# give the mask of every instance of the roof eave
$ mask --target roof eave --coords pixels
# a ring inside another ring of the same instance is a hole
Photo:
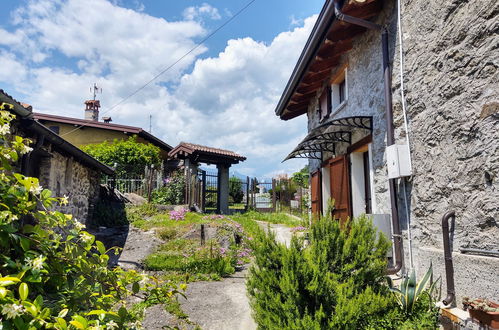
[[[335,19],[333,0],[328,0],[323,7],[311,33],[288,82],[279,101],[275,111],[276,115],[281,117],[281,119],[286,120],[296,117],[295,115],[288,119],[283,118],[283,114],[294,92],[304,75],[310,63],[319,49],[322,41],[325,37],[331,25]]]

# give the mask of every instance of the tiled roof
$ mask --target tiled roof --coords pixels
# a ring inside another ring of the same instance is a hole
[[[142,137],[146,140],[166,151],[170,151],[172,147],[163,141],[156,137],[139,127],[108,123],[82,119],[39,113],[34,113],[34,119],[41,121],[49,121],[73,125],[77,126],[92,127],[101,129],[117,131],[124,132],[132,134],[136,134]]]
[[[223,149],[215,148],[210,147],[186,142],[182,142],[172,150],[169,154],[170,157],[174,157],[176,158],[178,154],[186,154],[191,155],[195,153],[207,155],[212,156],[220,156],[224,158],[228,158],[233,159],[239,161],[243,161],[247,158],[232,151]]]

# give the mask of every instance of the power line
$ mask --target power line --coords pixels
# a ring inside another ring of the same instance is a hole
[[[156,75],[154,77],[131,93],[102,113],[101,116],[111,111],[138,93],[162,75],[172,68],[177,64],[207,41],[228,24],[248,8],[248,7],[257,0],[251,0],[243,7],[232,16],[230,18],[200,41],[193,47],[187,52],[171,64]],[[81,128],[87,125],[83,124],[70,131],[61,135],[61,137],[68,135],[72,133]]]

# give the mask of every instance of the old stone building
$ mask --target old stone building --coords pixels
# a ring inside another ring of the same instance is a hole
[[[311,174],[312,212],[325,213],[329,199],[335,200],[334,216],[341,218],[371,214],[374,222],[395,242],[389,272],[403,274],[413,269],[421,276],[432,262],[435,277],[443,276],[443,298],[447,288],[452,292],[452,283],[447,283],[446,275],[454,274],[456,295],[446,302],[461,306],[462,296],[499,300],[499,95],[497,70],[499,55],[498,19],[499,5],[497,1],[463,2],[394,1],[390,0],[337,1],[327,0],[277,106],[276,113],[283,121],[307,114],[309,133],[287,158],[309,158]],[[455,222],[449,214],[450,240],[454,270],[445,267],[442,218],[449,211],[455,212]]]
[[[32,142],[33,151],[23,156],[19,164],[19,171],[25,175],[38,178],[41,186],[52,191],[54,196],[63,197],[68,197],[68,204],[64,206],[55,206],[58,210],[71,214],[82,223],[88,222],[93,217],[93,208],[99,199],[101,174],[114,175],[114,170],[98,161],[67,141],[51,130],[34,119],[30,106],[18,102],[0,89],[0,101],[14,105],[12,112],[17,116],[13,124],[14,134],[29,138]]]

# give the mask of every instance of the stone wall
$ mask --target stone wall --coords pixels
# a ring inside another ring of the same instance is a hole
[[[69,202],[67,205],[56,208],[65,213],[72,214],[74,218],[83,223],[87,222],[92,215],[93,207],[99,196],[99,172],[81,164],[71,156],[62,154],[52,149],[51,153],[52,157],[43,157],[40,164],[40,183],[43,187],[51,190],[56,197],[68,196]]]
[[[353,41],[353,49],[343,56],[337,68],[332,70],[331,77],[335,76],[340,68],[347,64],[347,102],[340,108],[332,111],[331,115],[324,122],[340,118],[355,116],[373,116],[372,142],[373,180],[374,193],[373,198],[374,213],[390,213],[387,170],[384,151],[386,147],[386,132],[385,109],[382,63],[381,33],[375,31],[368,31]],[[309,131],[321,124],[318,112],[318,99],[324,89],[318,91],[317,96],[308,109],[308,127]],[[366,135],[366,131],[358,129],[353,131],[352,138],[352,143],[356,142]],[[393,6],[387,5],[383,12],[377,19],[378,23],[384,21],[386,16],[391,14]],[[338,143],[336,147],[336,155],[346,154],[347,143]],[[320,161],[311,159],[308,166],[312,172],[320,168]],[[333,157],[332,153],[327,152],[323,153],[323,160]],[[323,87],[327,86],[327,82]]]
[[[402,22],[404,57],[404,79],[414,174],[408,185],[415,266],[420,274],[432,261],[438,275],[444,276],[442,242],[441,217],[448,210],[456,210],[456,222],[453,234],[453,249],[458,307],[462,296],[483,297],[499,300],[499,258],[471,256],[460,253],[459,248],[473,248],[499,251],[499,81],[497,71],[499,63],[499,19],[499,3],[493,0],[473,1],[443,1],[403,0],[402,5]],[[398,47],[398,42],[392,50],[394,57],[393,77],[395,118],[398,142],[402,144],[405,140],[401,108]],[[391,39],[395,41],[396,24],[392,24]]]
[[[404,57],[404,77],[411,153],[413,165],[413,176],[405,181],[406,190],[399,179],[399,212],[404,238],[404,271],[409,271],[411,255],[415,269],[420,276],[433,263],[435,277],[442,276],[444,295],[446,287],[442,243],[441,216],[449,210],[456,210],[456,222],[452,237],[457,303],[460,307],[462,296],[483,297],[499,301],[499,258],[462,254],[460,247],[499,251],[499,86],[497,70],[499,63],[499,22],[497,18],[499,3],[489,0],[479,2],[404,0],[402,4],[402,22]],[[368,31],[354,41],[353,49],[343,57],[342,64],[348,63],[348,103],[330,117],[337,118],[358,115],[373,115],[372,149],[376,213],[390,213],[385,155],[386,133],[381,57],[380,32]],[[406,143],[400,91],[396,1],[387,1],[382,14],[377,18],[377,22],[389,26],[390,53],[392,66],[395,135],[398,144]],[[318,91],[316,100],[308,108],[309,131],[320,124],[317,111],[318,97],[322,91]],[[310,171],[320,168],[320,160],[310,160]],[[336,154],[342,154],[346,146],[340,145]],[[408,213],[405,208],[404,192],[407,197]],[[353,142],[361,138],[354,133]],[[409,228],[413,243],[409,245]],[[331,154],[325,153],[323,159],[330,158]]]

